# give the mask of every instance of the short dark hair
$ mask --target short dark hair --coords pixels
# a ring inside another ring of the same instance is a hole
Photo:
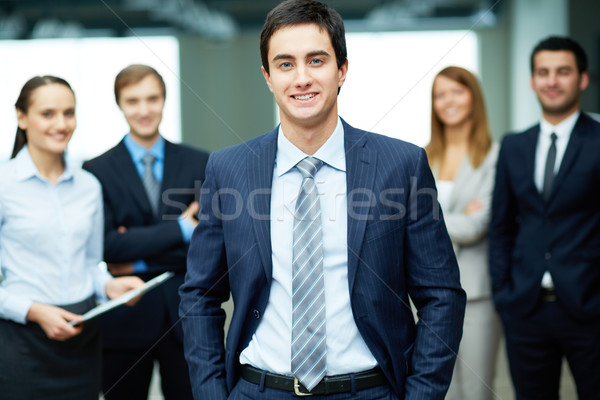
[[[588,66],[588,61],[587,56],[583,48],[574,40],[568,37],[555,36],[551,36],[544,39],[536,45],[532,52],[530,61],[531,73],[533,74],[535,66],[534,63],[534,59],[536,54],[542,51],[571,51],[574,55],[579,73],[587,72]]]
[[[338,69],[347,61],[347,51],[345,37],[345,30],[342,18],[336,11],[324,4],[313,0],[288,0],[283,2],[270,11],[266,18],[260,37],[260,48],[262,64],[266,72],[269,73],[268,53],[270,39],[277,30],[287,26],[309,23],[317,24],[321,29],[325,29],[328,33],[330,38],[335,52]]]
[[[27,113],[31,104],[31,98],[36,89],[46,85],[57,84],[64,86],[70,90],[74,94],[73,90],[67,81],[62,78],[50,75],[43,76],[35,76],[27,81],[22,88],[18,98],[15,104],[15,109],[27,115]],[[26,132],[17,125],[17,129],[11,159],[14,158],[27,143],[27,139]]]
[[[156,77],[161,87],[164,99],[166,96],[166,87],[162,76],[153,68],[149,66],[141,64],[132,64],[120,71],[115,78],[114,88],[115,98],[118,105],[119,103],[120,91],[125,87],[139,82],[147,76],[152,75]]]

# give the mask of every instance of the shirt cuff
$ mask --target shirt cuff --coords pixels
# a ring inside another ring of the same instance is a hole
[[[26,324],[26,317],[33,302],[33,301],[27,299],[17,298],[8,298],[2,307],[5,312],[4,312],[6,319],[8,319],[21,324]]]
[[[179,225],[181,230],[184,242],[184,243],[188,244],[191,240],[195,226],[186,218],[184,217],[179,217],[178,220]]]
[[[93,272],[94,276],[94,287],[96,296],[96,300],[99,304],[108,301],[108,297],[106,293],[106,284],[113,278],[106,269],[99,266],[94,266]]]
[[[139,260],[134,262],[133,263],[133,269],[134,273],[141,273],[148,272],[148,267],[145,261],[141,260]]]

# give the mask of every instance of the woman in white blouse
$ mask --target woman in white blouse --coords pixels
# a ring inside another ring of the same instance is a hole
[[[67,82],[57,77],[44,76],[31,78],[24,86],[16,103],[18,127],[12,159],[0,167],[0,256],[3,279],[0,283],[0,396],[4,399],[98,399],[100,372],[99,338],[96,324],[91,322],[73,326],[70,321],[81,322],[82,314],[95,306],[97,300],[116,297],[144,283],[137,277],[114,278],[97,266],[102,259],[104,226],[101,187],[91,174],[67,164],[64,154],[76,126],[74,93]]]
[[[488,263],[488,248],[487,235],[490,219],[490,207],[498,148],[492,141],[488,125],[483,96],[477,78],[470,72],[463,68],[451,66],[440,71],[434,81],[432,92],[432,117],[431,140],[426,149],[430,165],[435,176],[439,200],[450,237],[453,243],[461,274],[461,283],[467,294],[467,305],[462,339],[451,385],[446,399],[483,400],[494,398],[493,383],[497,350],[501,332],[498,318],[492,302]]]

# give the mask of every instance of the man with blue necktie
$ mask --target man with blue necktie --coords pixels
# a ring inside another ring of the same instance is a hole
[[[398,140],[353,128],[337,115],[337,97],[348,70],[343,22],[339,14],[325,5],[312,0],[291,0],[280,4],[269,13],[261,34],[262,73],[279,107],[281,124],[273,131],[249,141],[214,153],[208,161],[206,179],[202,189],[200,222],[191,241],[185,283],[180,289],[186,358],[196,399],[279,399],[307,395],[337,399],[443,399],[449,384],[461,335],[465,303],[453,250],[437,203],[434,182],[423,149]],[[220,306],[231,294],[235,305],[225,347],[224,343],[224,312]],[[408,297],[418,308],[419,322],[415,324]]]
[[[207,153],[165,140],[160,134],[159,129],[166,97],[166,88],[161,75],[151,66],[133,64],[120,71],[115,80],[115,99],[129,126],[129,132],[120,143],[105,153],[84,164],[84,168],[93,173],[102,184],[105,216],[105,245],[104,258],[111,273],[116,276],[135,274],[146,281],[166,271],[172,271],[176,274],[163,284],[144,295],[135,307],[115,309],[102,318],[103,366],[102,389],[107,400],[147,400],[155,361],[159,364],[162,390],[165,399],[179,400],[192,398],[187,365],[184,358],[182,333],[177,314],[179,299],[176,291],[184,278],[188,245],[193,230],[197,222],[195,218],[198,211],[197,199],[208,157]]]

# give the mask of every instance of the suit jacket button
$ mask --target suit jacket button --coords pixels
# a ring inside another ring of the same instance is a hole
[[[259,311],[255,309],[254,311],[253,309],[254,317],[257,319],[261,318],[260,317],[260,313]]]

